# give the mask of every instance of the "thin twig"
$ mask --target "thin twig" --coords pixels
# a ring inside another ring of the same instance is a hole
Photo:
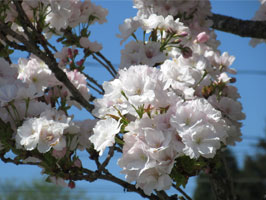
[[[87,86],[88,86],[97,92],[102,95],[103,93],[95,87],[94,86],[87,82]]]
[[[108,154],[106,158],[102,164],[101,164],[99,169],[98,170],[98,171],[100,174],[103,170],[104,172],[106,167],[109,163],[111,158],[113,157],[114,153],[114,147],[110,147]]]
[[[171,185],[178,191],[188,200],[192,200],[192,199],[189,195],[184,192],[186,191],[184,191],[179,187],[177,187],[173,184]]]
[[[112,73],[112,70],[110,70],[109,66],[104,63],[96,56],[94,55],[96,54],[92,54],[92,57],[102,65],[113,77],[114,79],[116,76],[113,71]]]
[[[102,53],[98,52],[95,53],[107,63],[114,73],[116,75],[117,75],[117,71],[116,71],[114,66],[112,64]]]
[[[97,86],[97,87],[102,91],[98,93],[102,94],[104,93],[103,87],[97,82],[97,81],[87,74],[83,72],[81,72],[89,81]]]
[[[15,49],[23,51],[27,51],[27,48],[25,46],[17,44],[16,42],[9,41],[6,36],[6,34],[2,33],[0,29],[0,38],[9,46]],[[0,26],[1,28],[1,24]]]

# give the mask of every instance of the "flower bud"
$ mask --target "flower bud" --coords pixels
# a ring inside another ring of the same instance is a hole
[[[76,63],[78,66],[82,66],[84,62],[84,59],[79,60],[81,61],[76,62]]]
[[[74,51],[74,55],[75,57],[78,53],[78,50],[76,48]]]
[[[182,32],[177,35],[180,37],[186,37],[188,34],[188,32]]]
[[[76,159],[73,164],[73,166],[80,168],[82,167],[82,164],[80,159]]]
[[[235,77],[231,77],[230,82],[231,83],[235,83],[236,82],[236,78]]]
[[[206,32],[202,32],[198,34],[196,38],[196,41],[200,43],[204,43],[208,41],[210,37],[207,33],[206,35]]]
[[[185,47],[181,49],[182,54],[184,58],[188,58],[191,57],[193,52],[192,51],[189,47]]]
[[[68,186],[70,189],[76,188],[75,187],[75,182],[73,181],[69,181]]]
[[[68,56],[70,59],[73,58],[72,50],[69,48],[68,49]]]

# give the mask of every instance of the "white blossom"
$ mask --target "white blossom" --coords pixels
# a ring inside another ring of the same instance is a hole
[[[102,155],[106,147],[108,147],[112,146],[115,142],[115,137],[119,132],[121,127],[120,122],[115,120],[115,119],[108,117],[110,118],[108,118],[104,120],[99,120],[96,124],[96,125],[93,129],[94,134],[88,138],[94,144],[94,148],[98,151],[100,156]]]

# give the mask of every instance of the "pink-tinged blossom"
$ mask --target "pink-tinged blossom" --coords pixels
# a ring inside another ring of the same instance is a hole
[[[138,13],[137,14],[139,18],[144,18],[146,19],[155,14],[157,15],[161,15],[165,17],[169,15],[174,16],[180,15],[183,22],[187,25],[189,25],[192,30],[193,34],[197,34],[204,31],[208,29],[211,25],[210,20],[206,20],[206,17],[211,15],[211,7],[209,1],[200,1],[196,0],[188,1],[170,1],[150,0],[134,0],[134,7],[138,9]],[[188,18],[185,16],[193,16]]]
[[[75,134],[71,142],[70,148],[71,150],[78,149],[82,151],[86,149],[90,148],[91,144],[89,137],[93,135],[93,129],[96,124],[98,120],[94,120],[86,119],[88,120],[80,121],[75,122],[75,126],[76,124],[79,128],[79,129],[78,133]]]
[[[65,130],[70,126],[69,124],[71,119],[67,117],[62,113],[58,113],[52,110],[50,111],[48,110],[41,114],[39,118],[29,118],[25,120],[22,126],[18,127],[16,137],[17,147],[21,146],[30,151],[37,147],[38,151],[42,153],[48,152],[52,148],[59,151],[66,147],[66,140],[63,135]]]
[[[214,65],[222,71],[228,72],[232,74],[236,74],[236,70],[232,68],[229,68],[233,63],[235,59],[235,57],[233,56],[231,56],[227,53],[229,52],[225,52],[221,55],[217,53],[215,54],[215,58]]]
[[[121,173],[126,175],[126,180],[129,182],[136,181],[136,186],[142,188],[146,194],[150,195],[153,189],[160,190],[168,189],[171,182],[169,175],[171,171],[174,164],[174,161],[177,156],[176,152],[170,145],[171,139],[171,135],[168,131],[160,130],[157,126],[157,120],[153,120],[149,118],[143,118],[130,123],[127,127],[127,132],[124,136],[123,156],[118,162],[119,166],[123,169]]]
[[[0,82],[2,78],[3,79],[11,79],[13,82],[15,78],[16,80],[17,74],[17,67],[16,69],[15,65],[9,65],[9,64],[4,58],[0,58]]]
[[[127,97],[129,102],[135,106],[139,106],[145,104],[151,103],[155,99],[155,95],[154,90],[156,86],[156,77],[158,74],[158,70],[155,68],[149,67],[146,65],[137,65],[135,66],[131,66],[128,70],[124,69],[119,71],[119,79],[121,80],[122,88],[121,88]]]
[[[76,69],[73,71],[67,71],[66,73],[68,78],[71,82],[79,91],[83,96],[85,99],[89,100],[90,96],[89,89],[87,86],[87,80],[85,76],[77,70]],[[72,96],[71,92],[64,86],[64,87],[61,92],[67,94],[67,97],[66,95],[68,105],[74,105],[78,108],[81,109],[81,108],[80,104],[73,100],[71,100],[71,96]]]
[[[56,52],[54,55],[54,57],[59,59],[59,67],[64,68],[65,68],[65,67],[68,63],[69,61],[70,63],[69,58],[69,52],[71,52],[71,54],[75,54],[73,53],[77,50],[75,45],[73,46],[72,47],[72,48],[67,47],[63,47],[61,51]]]
[[[180,135],[180,136],[188,132],[194,128],[194,127],[198,127],[205,126],[209,128],[209,132],[213,131],[212,132],[213,137],[217,138],[220,142],[225,142],[225,138],[228,136],[227,132],[228,126],[222,117],[221,112],[215,109],[207,100],[203,99],[197,99],[189,101],[183,103],[179,102],[176,104],[175,111],[170,120],[171,124],[176,130]]]
[[[8,84],[1,86],[0,87],[0,105],[3,106],[12,101],[19,101],[29,99],[33,99],[39,97],[43,95],[43,93],[37,91],[35,86],[31,84],[23,83],[19,80],[14,80],[13,83]]]
[[[68,185],[63,178],[59,177],[51,176],[49,178],[50,182],[55,184],[56,185],[63,187],[68,187]]]
[[[160,50],[161,45],[159,42],[155,42],[151,41],[144,44],[140,42],[131,41],[131,42],[125,45],[125,49],[121,50],[121,61],[120,68],[124,69],[124,67],[128,68],[133,65],[137,65],[141,64],[150,66],[151,67],[156,65],[154,64],[158,64],[164,62],[164,60],[168,57],[166,57],[165,53]]]
[[[79,41],[79,42],[81,46],[82,47],[88,49],[92,52],[98,52],[102,49],[102,45],[95,41],[96,42],[91,42],[88,38],[84,37],[81,37]]]
[[[21,58],[19,61],[18,66],[18,77],[16,77],[26,83],[35,85],[38,91],[43,91],[48,87],[54,86],[59,84],[59,83],[49,68],[43,61],[38,58],[32,55],[30,59],[25,59]]]
[[[207,42],[209,40],[210,36],[205,32],[202,32],[198,34],[196,38],[196,42],[203,43]]]
[[[10,85],[1,86],[0,89],[0,100],[1,106],[4,106],[6,103],[10,102],[16,98],[17,94],[18,88],[17,86],[13,84],[8,84]]]
[[[120,122],[115,120],[115,119],[109,117],[109,118],[101,120],[98,121],[93,129],[94,134],[93,135],[89,137],[89,139],[94,145],[95,150],[98,151],[100,156],[102,155],[106,147],[110,147],[111,146],[115,143],[115,137],[119,132],[121,127]]]
[[[212,158],[216,155],[216,150],[220,148],[220,140],[214,133],[213,127],[211,127],[207,125],[197,125],[188,129],[181,134],[180,135],[185,146],[183,150],[185,155],[189,156],[192,159],[196,159],[202,156],[206,158]]]
[[[155,14],[153,14],[149,16],[150,17],[146,19],[142,19],[141,21],[141,25],[142,29],[148,33],[160,26],[160,25],[164,23],[164,18],[163,16],[159,16]]]
[[[209,96],[208,100],[212,105],[223,112],[228,118],[236,121],[245,119],[245,115],[242,111],[242,106],[240,102],[227,97],[222,97],[218,100],[216,96],[214,95],[210,97]]]
[[[94,102],[95,108],[92,112],[94,116],[96,116],[100,118],[105,116],[107,114],[111,114],[115,115],[117,114],[117,110],[118,108],[123,115],[129,113],[133,108],[131,110],[129,104],[126,99],[121,93],[122,89],[122,85],[120,80],[119,79],[115,79],[112,81],[103,83],[103,88],[105,92],[105,93],[102,99],[96,99]]]
[[[201,71],[192,66],[188,63],[189,64],[183,64],[181,60],[181,56],[179,59],[173,61],[171,60],[166,60],[161,67],[161,71],[162,73],[160,77],[161,79],[165,84],[164,89],[167,89],[171,87],[177,92],[181,95],[182,95],[189,98],[193,96],[195,84],[199,81],[202,75],[201,76]]]
[[[136,186],[137,188],[139,187],[144,190],[144,193],[150,196],[154,189],[155,190],[161,191],[162,190],[169,190],[172,185],[172,180],[169,175],[160,173],[156,168],[151,168],[142,173],[136,182]]]
[[[117,37],[122,39],[123,40],[119,43],[122,45],[124,41],[128,39],[140,26],[141,25],[138,19],[139,18],[132,18],[134,19],[127,18],[129,19],[125,19],[123,24],[119,25],[119,29],[121,33],[122,34],[117,34]]]

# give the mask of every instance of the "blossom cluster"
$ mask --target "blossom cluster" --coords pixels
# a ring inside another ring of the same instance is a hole
[[[170,188],[172,184],[171,173],[177,158],[187,155],[190,159],[213,158],[221,147],[235,144],[236,140],[241,142],[240,121],[245,118],[236,88],[231,84],[236,80],[228,75],[237,73],[234,69],[230,68],[235,58],[226,52],[222,54],[216,48],[218,43],[205,25],[203,33],[201,29],[196,30],[185,25],[188,21],[181,22],[182,18],[176,18],[172,16],[179,16],[178,6],[171,6],[167,9],[168,4],[181,4],[181,1],[134,1],[135,6],[139,9],[138,16],[126,20],[120,27],[121,34],[119,36],[123,42],[132,35],[136,41],[130,41],[121,52],[121,60],[119,73],[117,78],[102,85],[105,91],[103,98],[95,100],[95,108],[92,114],[101,119],[97,122],[90,140],[94,144],[94,148],[102,155],[106,147],[113,146],[118,141],[122,140],[123,148],[123,153],[118,163],[128,182],[136,182],[136,187],[143,189],[146,194],[150,195],[155,190],[165,190]],[[148,40],[138,40],[135,33],[138,28],[142,28]],[[191,10],[199,4],[210,3],[207,1],[189,1],[188,5],[192,6]],[[208,13],[209,7],[205,6],[200,12]],[[183,3],[184,8],[187,3]],[[196,16],[194,20],[199,20]]]
[[[121,44],[133,37],[121,51],[121,61],[117,75],[113,80],[104,82],[102,87],[104,92],[103,97],[94,100],[93,120],[75,121],[74,117],[67,113],[72,106],[82,108],[65,85],[58,80],[45,61],[41,60],[38,56],[31,54],[29,58],[20,58],[17,64],[10,64],[4,58],[0,58],[0,121],[10,125],[13,132],[11,138],[17,149],[33,152],[33,156],[24,158],[23,162],[42,162],[42,157],[34,157],[34,155],[45,154],[56,160],[56,167],[74,166],[79,168],[83,165],[76,155],[77,150],[86,150],[90,153],[92,148],[102,156],[106,148],[116,146],[122,154],[118,162],[128,182],[133,182],[149,196],[153,191],[167,190],[173,185],[171,174],[178,158],[185,157],[194,160],[214,158],[217,152],[223,147],[241,140],[241,121],[245,118],[236,88],[232,84],[237,80],[229,75],[237,72],[231,67],[235,58],[226,52],[222,53],[218,50],[219,43],[214,32],[210,29],[211,21],[207,18],[212,14],[209,0],[199,1],[195,0],[187,1],[134,0],[134,7],[138,9],[137,16],[127,19],[119,27]],[[57,42],[61,42],[64,46],[60,51],[54,50],[54,60],[58,61],[58,66],[87,102],[93,98],[88,87],[88,79],[93,79],[84,73],[84,63],[86,58],[92,55],[97,59],[95,52],[99,52],[103,46],[89,40],[90,33],[87,27],[97,22],[102,25],[106,20],[107,10],[90,2],[90,0],[40,0],[36,1],[22,0],[21,5],[32,26],[26,27],[19,23],[17,8],[14,1],[4,0],[3,4],[7,4],[0,13],[12,30],[29,40],[28,35],[32,28],[36,27],[48,39],[56,35]],[[49,174],[52,182],[64,184],[64,177],[54,177],[53,170],[44,168],[44,172]],[[2,142],[0,137],[0,150],[8,149],[8,142]],[[77,62],[78,55],[82,48],[84,57]],[[141,41],[137,33],[140,28],[143,32]],[[6,35],[10,41],[17,42],[16,38]],[[79,34],[74,34],[76,26],[81,30]],[[60,166],[59,160],[67,160]]]
[[[17,148],[24,148],[27,150],[32,150],[36,148],[42,153],[48,152],[52,148],[57,150],[61,150],[66,147],[65,133],[77,134],[79,133],[80,127],[84,125],[73,122],[71,117],[68,117],[65,112],[56,110],[55,103],[60,98],[67,106],[74,105],[80,108],[80,105],[71,99],[71,94],[68,90],[62,83],[58,81],[45,63],[34,56],[32,56],[28,59],[20,59],[18,64],[9,65],[2,57],[0,61],[0,67],[1,75],[0,79],[1,83],[0,93],[1,111],[0,117],[5,123],[10,123],[14,131],[14,137],[16,138]],[[89,88],[87,88],[85,76],[76,70],[74,71],[65,71],[69,79],[77,88],[86,99],[90,98],[89,92]],[[83,146],[81,139],[81,143],[77,142],[76,146]],[[88,131],[83,132],[81,133],[86,135]],[[84,137],[82,134],[78,137]]]

